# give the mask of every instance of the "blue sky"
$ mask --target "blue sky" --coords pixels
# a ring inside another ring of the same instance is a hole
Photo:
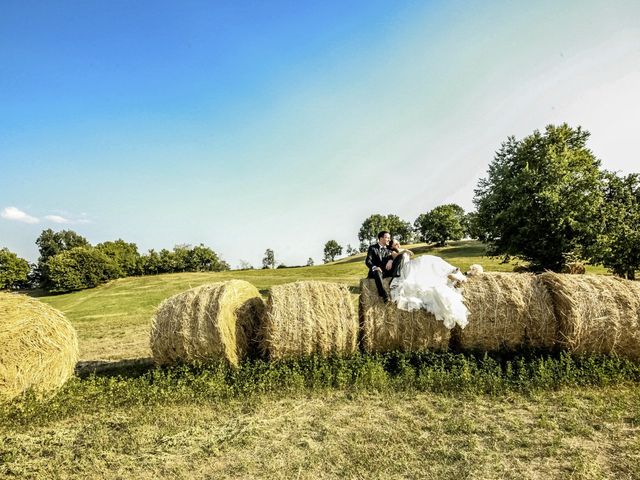
[[[265,248],[274,248],[278,261],[302,265],[309,256],[320,262],[323,244],[330,239],[356,246],[358,226],[370,213],[395,213],[409,221],[438,204],[455,201],[469,210],[475,184],[484,175],[496,149],[508,135],[524,136],[553,122],[581,125],[592,133],[590,146],[606,168],[627,172],[639,170],[635,144],[640,117],[640,5],[637,1],[441,2],[393,1],[257,2],[16,2],[1,0],[0,35],[0,244],[33,261],[38,257],[34,241],[44,228],[71,228],[95,243],[118,238],[137,243],[141,250],[167,248],[179,243],[205,243],[234,266],[242,259],[259,266]]]

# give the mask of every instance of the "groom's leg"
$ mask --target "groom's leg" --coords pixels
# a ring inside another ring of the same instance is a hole
[[[393,261],[392,267],[390,271],[385,271],[385,277],[399,277],[404,264],[405,259],[405,255],[398,255]]]
[[[377,271],[369,273],[368,278],[373,278],[375,282],[379,295],[386,302],[388,299],[388,295],[383,286],[382,272],[378,270]]]

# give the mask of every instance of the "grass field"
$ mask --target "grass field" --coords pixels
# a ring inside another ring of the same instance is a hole
[[[96,374],[85,373],[69,382],[55,397],[43,402],[28,397],[0,408],[0,478],[173,478],[471,478],[488,479],[519,478],[640,479],[640,366],[604,358],[577,362],[567,357],[532,357],[500,363],[501,359],[472,359],[457,355],[410,358],[411,364],[392,356],[393,362],[376,358],[360,357],[331,364],[246,365],[236,373],[225,368],[197,370],[156,370],[143,362],[150,354],[147,342],[152,309],[165,297],[203,283],[231,278],[247,279],[265,293],[270,285],[303,279],[321,279],[347,283],[356,298],[358,282],[366,271],[361,256],[321,266],[289,269],[177,274],[121,279],[95,289],[40,299],[64,311],[79,331],[83,362],[114,361],[112,366]],[[482,256],[482,244],[462,242],[443,249],[415,248],[419,253],[437,253],[464,270],[472,263],[481,263],[488,270],[509,270],[513,267]]]

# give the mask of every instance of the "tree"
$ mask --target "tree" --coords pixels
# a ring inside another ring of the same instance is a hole
[[[239,262],[238,270],[253,270],[253,266],[248,261],[241,259],[240,260],[240,264]]]
[[[635,279],[635,272],[640,269],[640,174],[636,173],[621,177],[611,172],[605,172],[603,181],[604,203],[601,210],[602,226],[595,243],[590,250],[590,256],[593,263],[599,263],[603,265],[613,273],[624,278]]]
[[[44,266],[47,280],[45,287],[48,291],[58,293],[73,291],[94,287],[116,277],[118,268],[114,261],[101,251],[92,247],[81,246],[66,250],[48,259]]]
[[[579,255],[594,242],[599,226],[599,211],[603,203],[601,183],[600,163],[585,145],[590,134],[579,127],[572,128],[565,124],[560,126],[547,125],[544,134],[537,131],[521,140],[510,137],[502,145],[489,167],[487,178],[481,179],[475,191],[474,202],[477,208],[478,220],[486,233],[490,254],[504,256],[505,260],[512,256],[517,256],[529,262],[532,270],[548,269],[558,271],[562,268],[566,255]]]
[[[342,247],[334,240],[330,240],[325,243],[324,249],[324,263],[328,263],[334,261],[336,256],[342,255]]]
[[[306,266],[314,266],[314,262],[313,258],[309,257],[307,261]]]
[[[435,242],[439,246],[445,246],[447,241],[452,240],[460,240],[464,235],[465,213],[461,206],[454,204],[439,205],[426,214],[422,214],[414,221],[414,228],[419,234],[421,240],[428,243]]]
[[[269,268],[275,268],[275,264],[276,264],[274,252],[271,248],[267,248],[265,252],[265,255],[262,261],[264,269]]]
[[[194,247],[188,252],[187,265],[187,271],[219,271],[228,270],[228,266],[225,262],[221,261],[217,254],[210,248],[201,244]]]
[[[91,247],[90,243],[82,236],[71,230],[63,230],[55,233],[52,229],[45,229],[36,240],[36,245],[38,246],[40,254],[35,272],[35,277],[38,282],[43,285],[47,283],[47,278],[43,276],[44,266],[48,259],[64,251],[77,247]]]
[[[482,241],[486,241],[486,234],[479,219],[477,212],[470,212],[465,215],[464,220],[463,226],[466,236],[472,239],[476,239]]]
[[[0,251],[0,290],[5,289],[13,289],[23,287],[27,285],[30,271],[30,266],[27,260],[21,258],[6,248],[2,248]]]
[[[128,243],[121,239],[114,241],[109,241],[97,244],[95,248],[103,253],[112,259],[117,268],[117,276],[122,277],[136,275],[138,272],[140,255],[136,243]]]
[[[396,215],[389,214],[385,216],[378,214],[373,214],[364,221],[358,233],[358,238],[361,242],[360,247],[360,251],[366,251],[369,245],[377,242],[377,234],[381,231],[390,231],[392,238],[396,239],[401,243],[410,243],[412,240],[413,231],[410,223],[402,220]]]

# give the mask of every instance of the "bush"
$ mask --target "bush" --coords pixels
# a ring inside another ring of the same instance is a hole
[[[14,253],[5,248],[1,248],[0,251],[0,289],[12,289],[27,286],[30,269],[29,263],[24,259],[20,258]]]
[[[59,293],[91,288],[106,282],[111,279],[117,278],[119,269],[116,263],[104,253],[97,249],[90,247],[76,247],[53,256],[43,265],[47,281],[44,287],[50,292]]]

